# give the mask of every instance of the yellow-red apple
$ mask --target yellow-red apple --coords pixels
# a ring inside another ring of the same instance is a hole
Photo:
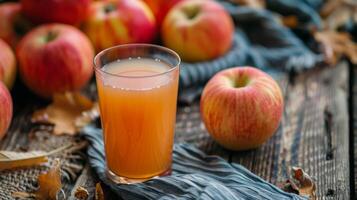
[[[218,73],[208,82],[203,91],[201,98],[200,106],[201,116],[206,127],[211,136],[220,144],[228,149],[235,150],[244,150],[258,147],[271,137],[277,129],[281,119],[284,105],[282,93],[279,86],[274,79],[267,74],[255,68],[249,67],[237,67],[235,68],[227,69]]]
[[[173,6],[183,0],[144,0],[144,1],[149,7],[153,13],[155,17],[158,27],[161,27],[162,22],[169,11]]]
[[[83,23],[83,30],[91,40],[94,45],[96,50],[99,51],[112,46],[120,44],[133,43],[148,43],[152,42],[155,36],[155,18],[145,3],[140,0],[104,0],[102,1],[93,2],[90,13],[90,17]]]
[[[11,89],[15,80],[16,74],[16,61],[15,56],[10,46],[1,39],[0,40],[0,81],[3,81],[5,85],[6,85],[8,89]]]
[[[88,18],[90,3],[91,5],[91,0],[21,0],[22,9],[25,16],[29,18],[32,22],[37,23],[63,23],[73,25],[79,25],[87,16]]]
[[[8,129],[12,119],[12,115],[13,109],[12,99],[10,94],[8,90],[4,84],[0,81],[0,140],[4,137]]]
[[[32,28],[33,25],[21,14],[21,7],[20,3],[8,2],[10,3],[4,3],[0,4],[0,39],[2,39],[6,42],[13,48],[15,49],[16,45],[23,35]]]
[[[81,88],[88,82],[91,77],[93,72],[92,67],[92,60],[94,56],[94,50],[88,38],[79,30],[73,26],[61,24],[46,24],[38,27],[29,32],[19,43],[17,49],[17,56],[19,64],[19,71],[23,81],[29,88],[37,94],[43,97],[50,97],[55,93],[77,90]]]
[[[192,62],[199,61],[209,60],[220,56],[227,52],[231,47],[234,30],[234,25],[232,19],[226,10],[221,5],[216,2],[209,0],[204,1],[200,0],[187,0],[179,3],[172,8],[165,18],[161,30],[161,34],[164,45],[172,49],[178,53],[184,61]]]

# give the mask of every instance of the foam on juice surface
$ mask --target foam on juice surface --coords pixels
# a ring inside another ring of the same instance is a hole
[[[103,66],[102,70],[108,73],[103,75],[104,83],[105,86],[109,86],[114,88],[130,90],[144,90],[156,88],[166,84],[171,80],[169,74],[161,74],[170,70],[170,66],[167,64],[158,60],[151,59],[147,58],[130,58],[116,61]]]

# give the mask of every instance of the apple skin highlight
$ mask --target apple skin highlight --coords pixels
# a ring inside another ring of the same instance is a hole
[[[283,96],[279,86],[269,75],[255,68],[249,67],[236,67],[219,72],[208,82],[203,91],[200,104],[200,109],[202,118],[207,129],[211,136],[220,144],[226,148],[232,150],[244,150],[256,148],[260,146],[272,136],[279,126],[284,107]]]

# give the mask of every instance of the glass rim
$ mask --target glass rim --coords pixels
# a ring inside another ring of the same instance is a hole
[[[110,47],[103,50],[96,54],[93,60],[94,67],[95,71],[98,71],[102,73],[108,74],[108,75],[117,77],[122,78],[134,78],[132,79],[139,78],[147,78],[159,76],[169,73],[177,69],[181,63],[181,59],[179,55],[174,51],[166,47],[158,45],[153,44],[139,43],[131,43],[129,44],[123,44]],[[169,70],[159,73],[151,75],[131,76],[124,75],[120,75],[112,73],[102,70],[100,66],[97,65],[96,61],[102,56],[106,53],[115,49],[124,48],[126,47],[146,47],[146,48],[150,47],[158,49],[164,51],[168,52],[174,56],[177,60],[177,64],[172,66]]]

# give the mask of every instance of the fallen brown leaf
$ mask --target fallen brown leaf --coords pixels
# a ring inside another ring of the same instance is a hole
[[[278,187],[285,191],[290,193],[299,194],[299,190],[297,189],[299,189],[296,184],[289,179],[287,180],[283,183],[278,183]]]
[[[81,116],[77,117],[75,121],[75,125],[77,128],[78,129],[82,128],[93,121],[94,120],[98,117],[99,117],[99,107],[98,103],[94,103],[91,109],[83,112],[82,111]]]
[[[39,165],[48,161],[48,156],[55,154],[64,150],[70,147],[72,145],[67,145],[65,146],[64,146],[49,152],[41,151],[20,152],[6,151],[0,151],[0,171],[5,170],[23,167],[28,167],[30,166]]]
[[[77,199],[84,200],[88,199],[89,194],[88,190],[83,187],[79,186],[76,190],[74,195]]]
[[[53,96],[53,102],[48,106],[44,109],[38,110],[33,113],[31,121],[34,123],[47,124],[51,124],[54,126],[53,133],[57,135],[66,134],[73,135],[77,133],[82,127],[89,123],[94,119],[99,116],[99,113],[97,104],[93,102],[86,97],[78,93],[72,93],[68,92],[63,94],[57,94]]]
[[[37,191],[32,193],[24,192],[16,192],[12,193],[12,197],[21,198],[34,198],[38,200],[56,200],[58,195],[61,190],[62,186],[60,172],[60,163],[59,159],[56,159],[54,165],[50,168],[48,172],[43,174],[40,174],[38,178],[38,183],[39,187]]]
[[[320,16],[324,18],[331,14],[335,9],[343,4],[344,0],[329,0],[325,2],[320,10]]]
[[[311,177],[300,168],[296,167],[294,167],[292,168],[293,174],[293,178],[298,181],[299,193],[301,195],[310,196],[308,197],[312,200],[316,199],[316,186],[314,182]]]
[[[4,151],[0,151],[0,171],[4,170],[30,166],[39,165],[48,161],[47,154],[46,152],[42,151],[21,152]]]
[[[39,175],[38,180],[39,188],[36,192],[36,199],[41,200],[56,200],[56,197],[62,187],[60,172],[60,161],[56,158],[54,165],[47,173],[41,174]]]
[[[104,194],[100,183],[97,183],[96,185],[95,196],[95,200],[104,200]]]
[[[249,6],[249,7],[261,9],[265,8],[266,3],[265,0],[230,0],[231,2],[241,5]]]
[[[338,32],[334,31],[319,31],[321,32],[316,32],[315,31],[314,36],[317,41],[322,44],[324,53],[325,55],[326,61],[331,64],[336,64],[339,59],[343,56],[346,56],[352,63],[357,64],[357,44],[353,42],[349,34],[347,33]]]
[[[349,21],[347,20],[353,19],[356,23],[357,21],[357,3],[352,0],[330,0],[325,3],[321,9],[320,14],[323,19],[324,29],[334,30],[338,27]]]
[[[315,200],[316,198],[316,186],[314,182],[311,177],[300,168],[296,167],[292,167],[292,179],[289,179],[281,186],[283,190],[288,191],[286,192],[294,193],[300,195],[306,196],[311,200]]]

